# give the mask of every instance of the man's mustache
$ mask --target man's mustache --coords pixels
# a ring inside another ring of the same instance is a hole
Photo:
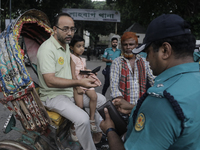
[[[72,39],[72,36],[66,36],[65,39],[70,38]]]

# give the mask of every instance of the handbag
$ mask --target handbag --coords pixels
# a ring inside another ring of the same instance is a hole
[[[104,103],[101,107],[97,108],[97,110],[104,120],[105,120],[104,108],[106,107],[108,110],[110,117],[113,121],[115,125],[116,130],[119,136],[122,136],[127,130],[127,123],[123,118],[115,107],[112,102],[112,100],[107,101],[105,104]]]

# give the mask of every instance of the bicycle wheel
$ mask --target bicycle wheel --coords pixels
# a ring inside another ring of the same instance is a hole
[[[29,147],[26,145],[22,143],[16,142],[18,141],[8,140],[2,140],[4,141],[0,141],[0,150],[34,150],[30,147]]]

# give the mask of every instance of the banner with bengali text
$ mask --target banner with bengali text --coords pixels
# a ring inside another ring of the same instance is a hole
[[[66,12],[66,13],[70,14],[70,15],[74,20],[85,21],[95,21],[112,22],[120,22],[120,13],[119,11],[111,10],[104,10],[88,9],[72,9],[64,8],[63,7],[62,12]]]

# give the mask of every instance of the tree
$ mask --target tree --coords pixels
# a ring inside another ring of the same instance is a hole
[[[108,35],[115,32],[115,23],[111,22],[105,22],[87,21],[75,21],[76,23],[76,27],[80,30],[84,29],[90,32],[90,37],[91,41],[95,43],[96,46],[98,35]],[[91,9],[97,9],[106,10],[113,9],[110,6],[106,5],[106,2],[92,2],[89,0],[84,0],[82,3],[76,4],[70,7],[73,8]]]
[[[109,9],[111,8],[105,4],[107,3],[103,2],[91,2],[91,0],[57,0],[56,3],[56,7],[55,4],[55,0],[12,0],[12,5],[11,3],[12,11],[12,19],[19,17],[21,14],[30,9],[34,8],[43,11],[48,17],[51,23],[53,22],[54,16],[58,13],[62,11],[62,8],[73,8],[94,9]],[[115,32],[114,28],[115,29],[114,23],[105,22],[101,22],[81,21],[76,21],[76,26],[80,29],[78,30],[82,30],[84,29],[89,31],[92,35],[93,40],[94,38],[100,34],[103,35],[109,35],[110,32]],[[1,5],[4,10],[1,17],[2,23],[2,28],[4,29],[5,22],[2,22],[7,18],[9,18],[10,11],[9,8],[9,4],[10,0],[4,0]]]
[[[200,1],[198,0],[161,0],[163,1],[158,0],[154,0],[148,1],[150,0],[116,0],[116,8],[120,11],[122,15],[121,14],[122,25],[121,23],[122,29],[125,29],[131,25],[136,22],[139,23],[145,27],[155,18],[160,15],[164,13],[166,14],[168,13],[172,13],[177,14],[184,18],[186,20],[191,23],[193,33],[196,37],[198,40],[200,37],[200,11],[199,13],[200,7]]]
[[[11,18],[14,19],[18,17],[23,13],[28,10],[34,8],[43,11],[48,17],[51,23],[52,22],[53,22],[54,17],[57,13],[61,12],[63,7],[68,7],[74,4],[82,3],[85,0],[56,0],[56,6],[55,4],[55,0],[11,0],[11,11],[12,13]],[[1,5],[4,10],[2,13],[1,17],[2,23],[2,28],[5,28],[5,24],[4,20],[7,18],[9,18],[10,11],[9,7],[10,3],[10,0],[3,0]]]

